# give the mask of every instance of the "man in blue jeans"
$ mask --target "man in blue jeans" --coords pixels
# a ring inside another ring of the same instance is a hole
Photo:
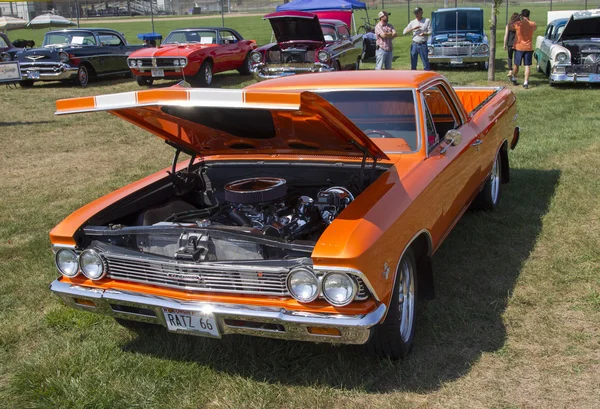
[[[389,14],[385,10],[378,13],[379,23],[375,26],[376,44],[376,70],[381,70],[384,65],[386,70],[392,69],[393,48],[392,41],[397,35],[396,31],[392,25],[387,23]]]
[[[429,71],[430,69],[428,57],[427,40],[432,31],[430,19],[423,18],[423,8],[417,7],[414,12],[416,18],[410,22],[403,31],[404,35],[411,33],[413,37],[410,51],[411,61],[411,69],[416,70],[417,68],[418,56],[420,56],[423,64],[424,70]]]

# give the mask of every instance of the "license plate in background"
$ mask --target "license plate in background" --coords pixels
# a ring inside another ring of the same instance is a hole
[[[164,77],[164,70],[162,69],[152,69],[151,72],[152,77]]]
[[[589,77],[589,82],[600,82],[600,74],[590,74]]]
[[[463,59],[461,58],[455,58],[450,61],[451,64],[461,64],[463,63]]]
[[[40,74],[39,71],[28,71],[28,79],[38,79],[40,78]]]
[[[169,331],[179,332],[194,333],[197,335],[202,335],[216,337],[220,337],[220,333],[213,315],[209,313],[193,313],[189,312],[163,308],[164,317]]]

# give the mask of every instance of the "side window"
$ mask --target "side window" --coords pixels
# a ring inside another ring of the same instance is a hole
[[[437,85],[424,91],[424,96],[426,104],[429,109],[435,129],[439,138],[443,138],[444,136],[449,130],[458,128],[461,124],[452,103],[444,90],[441,86]]]
[[[425,104],[424,108],[425,112],[426,130],[428,151],[430,151],[433,147],[439,143],[439,135],[436,130],[430,111],[426,103]]]
[[[556,40],[558,39],[564,30],[566,26],[564,25],[559,27],[558,27],[554,35],[554,38],[552,39]]]
[[[106,46],[120,46],[124,45],[123,42],[117,35],[109,33],[99,33],[99,35],[98,35],[101,45]]]
[[[224,30],[220,30],[221,40],[221,44],[233,44],[237,42],[238,40],[237,38],[232,32]]]
[[[350,37],[350,34],[347,27],[345,26],[338,26],[338,31],[339,37],[345,36]]]

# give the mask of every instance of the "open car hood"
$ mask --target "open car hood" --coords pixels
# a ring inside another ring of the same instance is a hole
[[[323,34],[317,14],[298,11],[289,11],[287,12],[278,12],[269,14],[263,17],[270,22],[276,39],[278,43],[284,43],[292,41],[306,41],[325,42]]]
[[[98,111],[107,111],[144,129],[164,139],[171,144],[185,151],[199,156],[224,155],[291,154],[300,156],[309,155],[319,155],[361,157],[366,156],[375,159],[389,159],[385,153],[353,123],[319,95],[308,91],[293,91],[289,92],[273,91],[190,89],[176,86],[168,89],[140,91],[100,96],[58,100],[56,115]]]
[[[566,40],[600,38],[600,9],[593,10],[574,12],[567,23],[558,41],[564,41]]]

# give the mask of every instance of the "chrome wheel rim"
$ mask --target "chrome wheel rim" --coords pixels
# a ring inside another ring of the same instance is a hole
[[[493,203],[496,203],[498,199],[500,184],[500,168],[498,160],[498,156],[496,156],[493,166],[490,178],[491,182],[491,193],[492,197],[491,198]]]
[[[79,71],[79,81],[82,85],[86,85],[87,83],[87,71],[85,67],[81,67]]]
[[[401,265],[400,271],[399,298],[400,326],[400,335],[403,342],[406,343],[409,341],[412,331],[415,310],[414,306],[415,302],[414,291],[414,269],[412,265],[408,260],[404,260]]]
[[[212,80],[212,70],[210,65],[207,65],[205,69],[205,80],[207,84],[210,84]]]

